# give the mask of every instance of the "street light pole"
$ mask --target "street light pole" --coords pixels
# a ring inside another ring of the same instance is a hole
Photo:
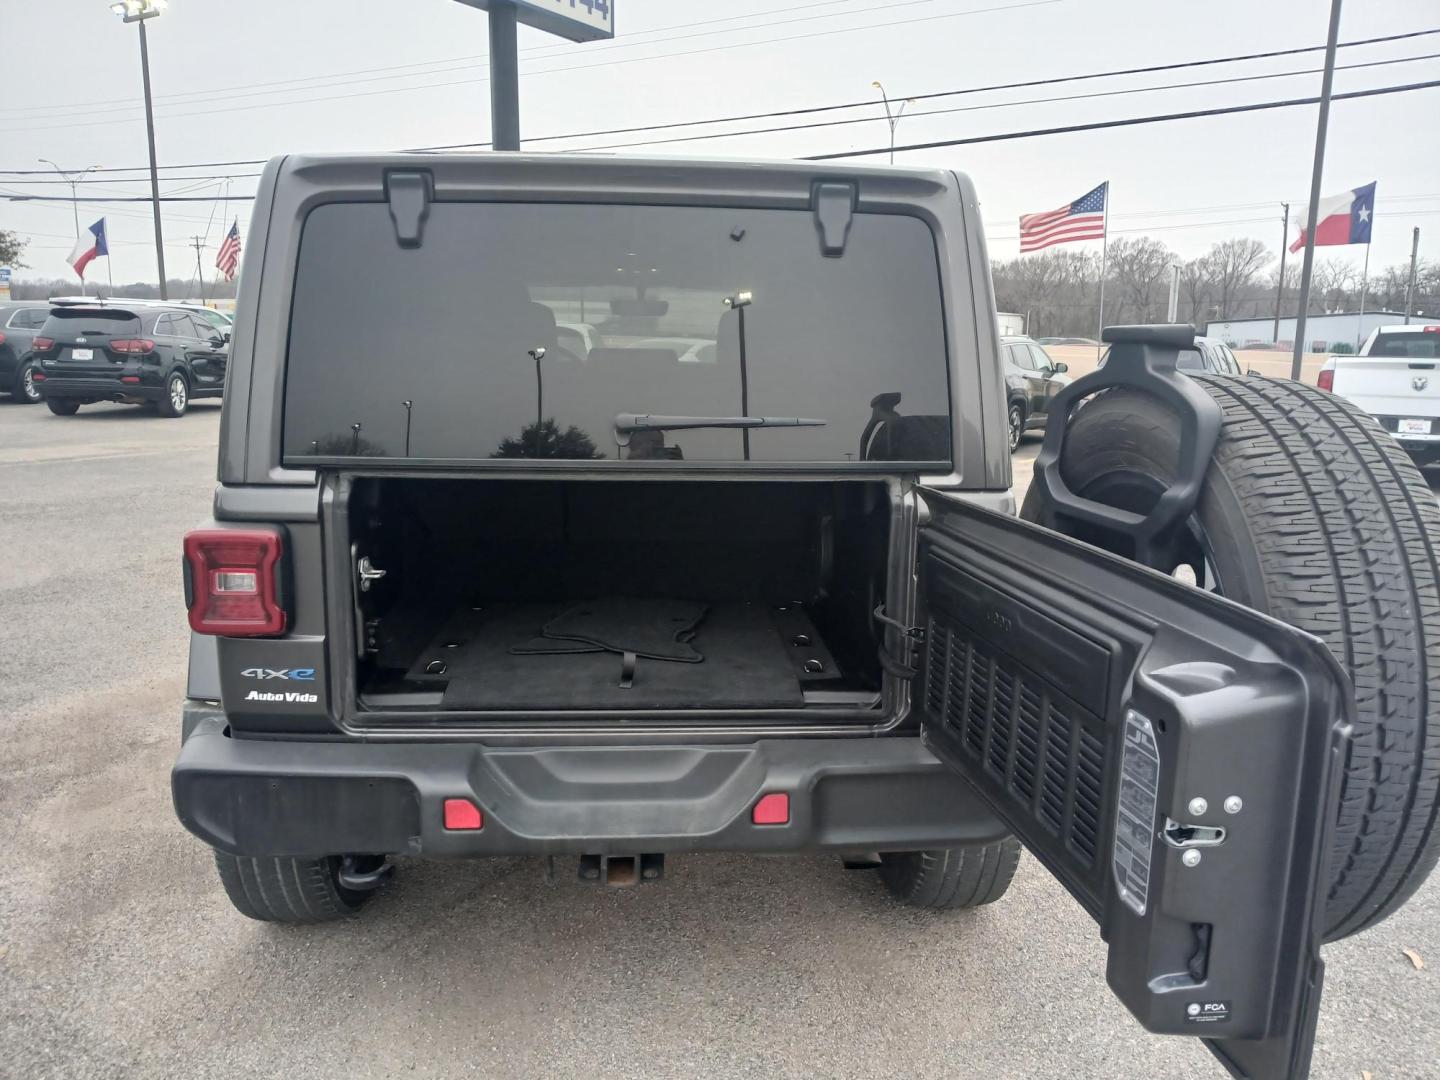
[[[152,101],[148,54],[148,43],[145,22],[149,19],[158,16],[167,4],[167,0],[117,0],[110,8],[126,23],[134,22],[138,23],[148,147],[154,231],[160,295],[160,299],[168,299],[165,268]]]
[[[65,171],[56,163],[50,159],[40,158],[39,162],[51,166],[62,179],[71,187],[72,197],[72,206],[75,234],[78,240],[80,233],[78,210],[78,186],[90,172],[100,168],[100,165],[93,165],[79,171]],[[85,284],[82,276],[81,281],[81,292],[85,293]]]
[[[883,86],[879,80],[872,81],[872,86],[880,91],[889,129],[889,163],[893,164],[894,160],[895,132],[906,106],[911,103],[913,99],[907,99],[900,103],[898,108],[892,112],[889,98]]]

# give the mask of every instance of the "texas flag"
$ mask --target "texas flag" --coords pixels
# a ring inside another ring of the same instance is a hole
[[[1318,224],[1315,229],[1315,246],[1365,244],[1370,244],[1376,182],[1336,195],[1320,199],[1318,207]],[[1299,235],[1289,248],[1291,254],[1300,250],[1305,246],[1307,234],[1306,224],[1302,218]]]
[[[108,256],[105,219],[102,217],[78,238],[69,258],[69,262],[83,281],[86,266],[95,258],[101,256]]]

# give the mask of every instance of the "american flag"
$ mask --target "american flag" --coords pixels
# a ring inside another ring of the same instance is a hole
[[[1025,253],[1061,243],[1102,238],[1104,234],[1108,182],[1104,182],[1073,202],[1051,211],[1020,216],[1020,253]]]
[[[240,236],[237,219],[233,224],[220,246],[215,263],[218,270],[225,275],[226,280],[232,280],[235,275],[241,250]]]

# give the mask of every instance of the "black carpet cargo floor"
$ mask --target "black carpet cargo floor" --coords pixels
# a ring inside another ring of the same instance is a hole
[[[703,662],[704,655],[689,644],[709,605],[688,601],[664,599],[615,597],[583,602],[572,606],[546,622],[541,629],[542,637],[511,648],[516,653],[588,652],[593,649],[575,647],[587,645],[620,654],[633,653],[642,658],[691,663]]]
[[[576,606],[572,604],[499,604],[457,613],[422,652],[408,675],[417,683],[445,684],[442,708],[486,710],[761,708],[799,707],[804,704],[795,650],[781,630],[767,605],[738,602],[709,604],[688,642],[703,661],[680,662],[640,657],[630,689],[621,688],[622,657],[613,651],[518,653],[511,650],[536,641],[544,625]],[[445,666],[443,671],[426,673],[437,661]]]

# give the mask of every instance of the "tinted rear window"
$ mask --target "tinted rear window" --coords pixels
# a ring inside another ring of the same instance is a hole
[[[312,211],[302,233],[289,337],[284,434],[287,459],[318,455],[486,459],[494,457],[743,460],[745,443],[739,430],[679,429],[634,436],[624,449],[616,443],[616,414],[818,419],[824,426],[774,427],[749,432],[751,460],[843,463],[857,459],[877,395],[900,395],[898,406],[878,406],[898,440],[870,440],[874,456],[949,462],[948,383],[940,284],[933,235],[919,218],[857,213],[842,258],[825,258],[810,211],[641,206],[438,203],[431,206],[421,248],[401,249],[384,204],[333,204]],[[746,291],[752,297],[743,310],[743,380],[740,313],[724,302]],[[546,349],[538,365],[529,352]]]
[[[65,339],[73,336],[88,335],[120,335],[139,332],[140,320],[134,313],[125,311],[61,310],[52,313],[44,326],[45,335]]]
[[[1440,333],[1382,334],[1377,335],[1368,355],[1431,360],[1440,358]]]

